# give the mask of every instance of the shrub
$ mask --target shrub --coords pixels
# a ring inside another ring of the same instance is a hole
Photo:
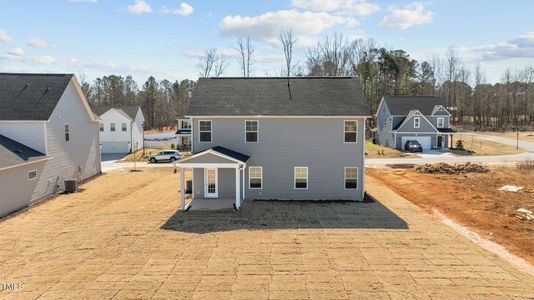
[[[460,150],[464,150],[464,145],[462,140],[457,140],[456,144],[456,148]]]

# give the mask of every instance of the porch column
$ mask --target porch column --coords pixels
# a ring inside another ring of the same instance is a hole
[[[243,193],[242,198],[244,201],[245,197],[245,192],[246,188],[245,181],[245,168],[247,167],[244,167],[242,171],[242,187]]]
[[[241,182],[239,177],[240,173],[239,167],[236,167],[235,170],[235,191],[236,189],[235,196],[235,205],[238,210],[240,207],[241,202],[240,195],[240,182]]]
[[[181,206],[182,210],[185,210],[185,188],[186,190],[185,181],[185,172],[184,168],[179,168],[180,172],[180,194]]]

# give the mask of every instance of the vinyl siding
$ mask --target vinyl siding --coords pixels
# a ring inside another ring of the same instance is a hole
[[[225,168],[219,168],[218,171],[218,198],[228,198],[235,199],[235,169]],[[196,168],[193,172],[194,180],[193,178],[194,189],[194,199],[204,198],[204,169],[200,168]],[[239,179],[242,179],[241,175]]]
[[[41,176],[45,163],[44,161],[19,166],[1,171],[0,172],[0,190],[2,194],[0,202],[0,218],[8,214],[21,209],[29,205],[38,183],[38,178]],[[37,170],[38,177],[34,180],[28,181],[27,175],[30,170]]]
[[[246,166],[263,166],[263,189],[246,189],[246,199],[315,200],[331,199],[348,200],[361,200],[363,193],[363,147],[365,139],[364,134],[364,119],[355,117],[358,124],[358,134],[357,143],[344,143],[343,127],[345,118],[321,118],[317,119],[309,118],[211,118],[201,120],[212,120],[212,143],[199,143],[198,138],[198,119],[193,117],[193,149],[197,152],[216,146],[222,146],[241,153],[251,156]],[[294,166],[307,166],[309,171],[308,190],[294,190]],[[259,143],[245,143],[245,120],[259,120]],[[344,167],[358,167],[358,190],[344,190]],[[203,177],[198,177],[195,171],[195,189],[200,178],[203,183]],[[228,175],[228,180],[234,181],[235,174]],[[245,182],[248,186],[248,167]],[[221,180],[218,188],[223,189]]]
[[[406,123],[400,127],[398,128],[397,132],[400,133],[412,133],[414,132],[419,133],[423,133],[436,132],[436,129],[432,127],[432,125],[425,117],[421,115],[422,116],[413,116],[408,119]],[[414,118],[416,118],[417,117],[421,118],[420,119],[420,127],[415,129],[414,124]]]
[[[46,149],[45,128],[46,122],[42,121],[35,122],[33,121],[24,121],[18,122],[0,121],[0,134],[5,136],[29,147],[42,153],[46,153]]]
[[[449,128],[450,126],[450,117],[447,115],[443,115],[439,116],[433,115],[435,116],[427,116],[427,118],[432,124],[433,125],[437,128],[437,119],[440,118],[444,118],[444,124],[443,128]]]
[[[49,196],[57,192],[56,184],[63,188],[65,179],[77,178],[78,166],[82,169],[80,176],[83,181],[101,172],[100,160],[99,137],[99,126],[98,122],[91,122],[89,117],[71,80],[46,125],[47,155],[51,157],[46,163],[37,184],[37,187],[31,201],[36,201]],[[70,142],[65,141],[64,126],[65,122],[70,124]]]

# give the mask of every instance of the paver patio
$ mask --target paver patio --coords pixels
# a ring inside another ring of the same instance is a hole
[[[0,283],[22,283],[22,290],[0,290],[0,298],[129,299],[183,299],[306,299],[393,298],[534,298],[534,279],[516,270],[504,261],[467,240],[374,180],[367,178],[367,190],[380,202],[364,203],[322,203],[246,202],[240,212],[191,211],[184,214],[178,211],[178,175],[166,170],[151,169],[140,172],[113,171],[84,185],[82,193],[61,196],[13,217],[0,222]]]

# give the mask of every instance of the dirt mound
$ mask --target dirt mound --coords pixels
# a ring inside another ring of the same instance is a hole
[[[476,163],[467,162],[465,163],[459,163],[455,164],[441,163],[429,164],[419,165],[415,167],[415,170],[420,173],[427,173],[434,174],[432,173],[445,174],[451,174],[474,173],[487,173],[490,171],[488,167],[484,165]]]

